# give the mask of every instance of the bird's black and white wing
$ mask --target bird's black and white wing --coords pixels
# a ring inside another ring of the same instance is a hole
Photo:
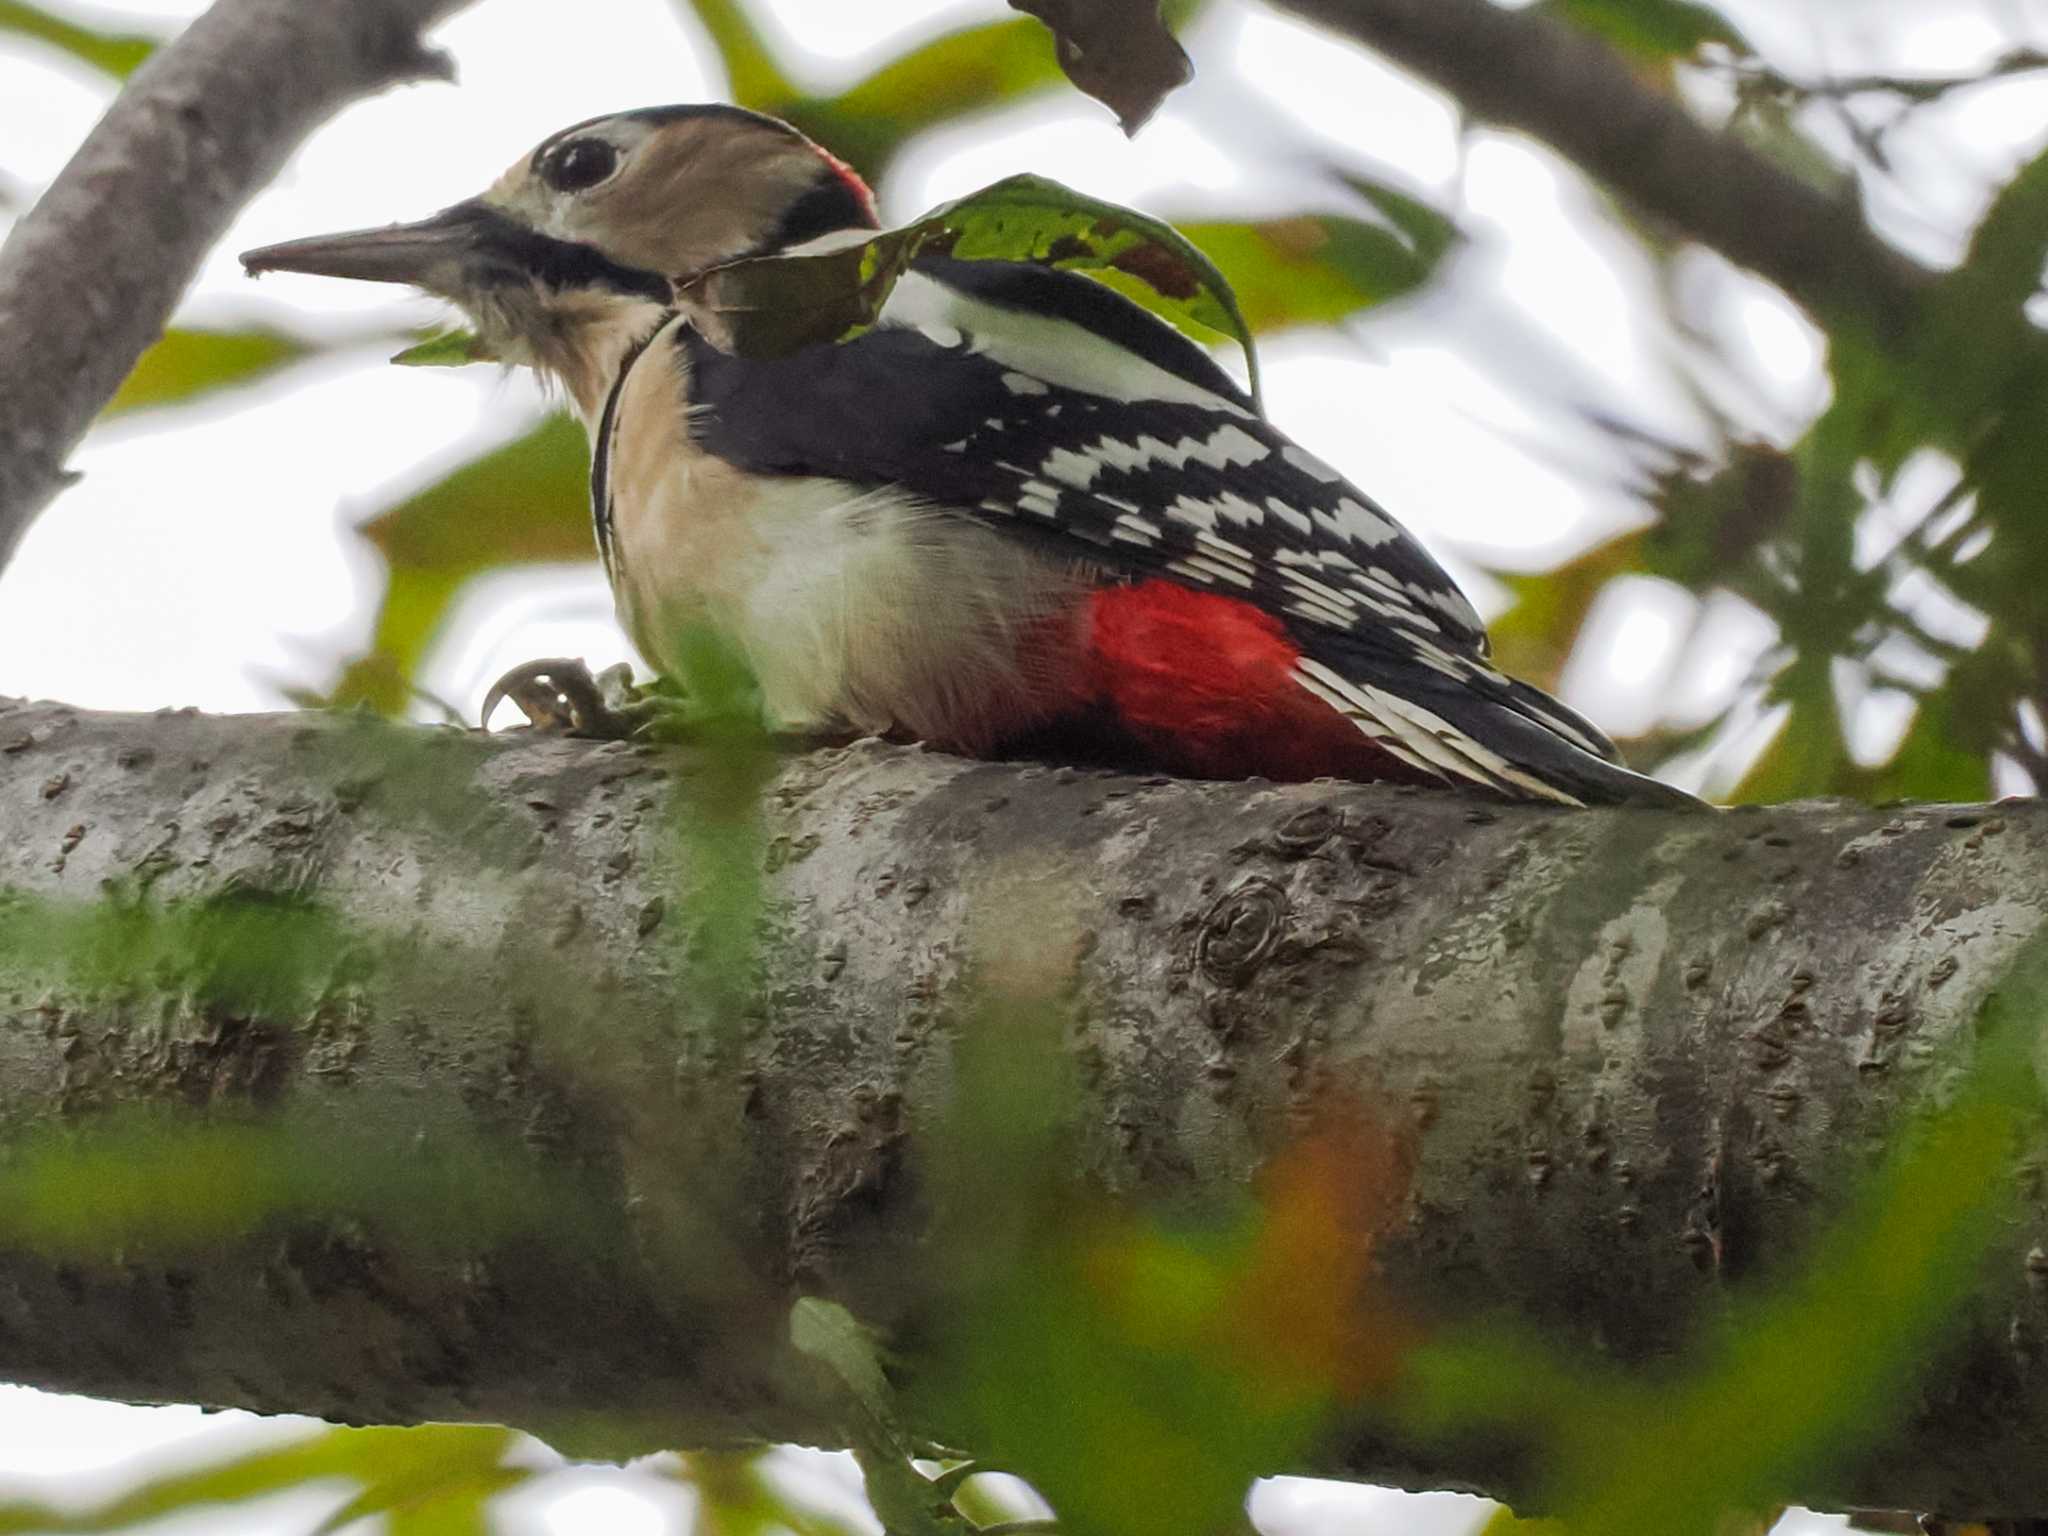
[[[887,485],[1133,579],[1154,575],[1251,603],[1280,619],[1301,651],[1296,680],[1411,764],[1448,782],[1474,782],[1511,795],[1578,803],[1685,797],[1623,768],[1605,736],[1573,711],[1491,666],[1483,624],[1462,593],[1415,539],[1371,499],[1261,418],[1246,394],[1204,351],[1130,301],[1089,279],[1021,264],[925,257],[897,284],[879,325],[852,340],[771,360],[730,356],[684,325],[672,333],[688,364],[693,436],[706,452],[755,474],[830,477],[859,485]]]

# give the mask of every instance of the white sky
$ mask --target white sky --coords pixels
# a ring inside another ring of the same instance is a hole
[[[1463,576],[1468,554],[1511,567],[1542,569],[1641,515],[1617,489],[1614,450],[1559,407],[1596,403],[1681,440],[1699,425],[1660,361],[1676,343],[1644,321],[1653,274],[1603,216],[1603,199],[1545,150],[1494,134],[1461,141],[1446,101],[1365,55],[1253,7],[1222,0],[1187,40],[1200,74],[1134,142],[1095,105],[1065,91],[933,137],[906,156],[881,190],[887,216],[905,216],[1021,168],[1164,213],[1335,206],[1311,163],[1321,153],[1378,171],[1457,210],[1473,241],[1442,285],[1339,333],[1278,336],[1264,345],[1271,415],[1395,511]],[[365,640],[380,569],[351,528],[362,517],[534,419],[534,390],[493,370],[393,369],[372,344],[210,407],[134,418],[93,434],[75,460],[87,478],[34,527],[0,582],[0,691],[110,708],[274,709],[284,685],[318,685]],[[436,318],[435,308],[368,284],[241,277],[233,253],[270,240],[417,216],[471,193],[555,127],[607,110],[721,94],[718,68],[667,0],[485,0],[442,29],[463,83],[402,89],[349,109],[312,140],[228,233],[195,282],[184,317],[198,323],[261,322],[310,336],[363,336]],[[1602,604],[1566,677],[1565,694],[1619,734],[1670,716],[1700,718],[1738,685],[1772,637],[1769,624],[1734,600],[1717,599],[1678,685],[1665,675],[1696,602],[1662,583],[1640,582]],[[2048,29],[2036,0],[1837,0],[1832,7],[1733,0],[1729,8],[1789,69],[1961,70]],[[1991,188],[2048,134],[2048,97],[2037,78],[1964,96],[1896,146],[1901,175],[1871,191],[1885,231],[1928,260],[1949,261]],[[239,1444],[280,1426],[180,1409],[139,1410],[0,1388],[0,1496],[51,1488],[82,1497],[199,1446]],[[531,655],[577,653],[599,665],[627,654],[594,565],[495,578],[473,587],[426,673],[430,689],[472,711],[491,677]],[[1686,274],[1690,317],[1735,346],[1724,402],[1757,430],[1789,441],[1824,400],[1818,339],[1798,313],[1758,282],[1702,256]],[[771,0],[776,43],[808,82],[844,83],[942,24],[1002,15],[994,0]],[[0,186],[33,189],[53,175],[111,95],[105,81],[53,54],[8,43],[0,54]],[[1453,1536],[1479,1519],[1473,1503],[1285,1481],[1263,1486],[1253,1508],[1269,1536],[1348,1531]],[[594,1471],[512,1513],[517,1530],[658,1535],[682,1516],[632,1491],[631,1474]],[[197,0],[131,0],[127,12],[165,26],[198,10]],[[796,1457],[793,1474],[845,1490],[844,1465]],[[1876,740],[1904,727],[1876,698],[1864,730]],[[1480,580],[1473,595],[1491,609],[1500,593]],[[284,1512],[244,1528],[288,1528]]]

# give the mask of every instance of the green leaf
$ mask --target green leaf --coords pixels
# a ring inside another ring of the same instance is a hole
[[[0,1536],[68,1536],[115,1531],[211,1506],[240,1504],[332,1478],[354,1479],[370,1491],[390,1484],[417,1487],[438,1478],[474,1478],[481,1466],[495,1465],[518,1440],[518,1432],[496,1426],[430,1425],[413,1428],[335,1428],[299,1441],[152,1480],[141,1487],[80,1511],[24,1502],[0,1504]]]
[[[545,1474],[535,1469],[502,1466],[462,1480],[389,1510],[384,1517],[383,1536],[495,1536],[500,1527],[493,1516],[490,1502],[496,1495],[514,1490]]]
[[[762,112],[779,113],[801,95],[765,40],[743,0],[688,0],[688,8],[706,31],[726,73],[729,93],[734,103]]]
[[[1720,43],[1744,55],[1752,51],[1741,33],[1712,7],[1689,0],[1545,0],[1536,8],[1566,19],[1637,58],[1661,61],[1690,57],[1707,43]]]
[[[458,367],[480,362],[491,362],[500,360],[475,333],[466,329],[454,329],[431,337],[401,351],[390,359],[393,364],[407,366]]]
[[[950,254],[957,258],[1030,261],[1100,277],[1120,276],[1119,287],[1140,297],[1151,310],[1186,330],[1232,337],[1243,347],[1253,395],[1259,395],[1255,344],[1229,284],[1215,265],[1174,228],[1162,220],[1081,194],[1045,177],[1013,176],[936,210],[920,222],[955,235]]]
[[[872,181],[880,178],[909,139],[933,128],[1030,97],[1064,82],[1050,32],[1037,22],[1017,18],[967,27],[918,43],[836,96],[788,99],[772,104],[740,97],[743,103],[774,111],[847,160]],[[1160,9],[1170,27],[1183,27],[1203,9],[1203,0],[1170,0]]]
[[[881,176],[906,142],[916,135],[974,112],[1014,102],[1058,84],[1062,78],[1046,30],[1032,21],[1016,19],[954,30],[910,49],[833,98],[809,98],[785,104],[780,114],[875,180]]]
[[[1858,775],[1853,785],[1858,798],[1874,803],[1901,799],[1977,803],[1992,798],[1991,766],[1987,744],[1982,743],[1983,727],[1998,717],[1965,722],[1974,729],[1958,729],[1958,686],[1952,681],[1946,688],[1923,698],[1900,747],[1886,764]]]
[[[1659,522],[1641,536],[1637,570],[1664,577],[1697,593],[1717,585],[1738,586],[1755,565],[1760,550],[1796,525],[1802,478],[1798,461],[1768,444],[1730,443],[1725,461],[1705,473],[1699,465],[1681,461],[1654,470],[1645,489],[1645,500],[1659,513]]]
[[[898,1536],[949,1536],[969,1530],[965,1522],[939,1514],[941,1500],[930,1480],[912,1465],[913,1445],[899,1424],[893,1390],[884,1372],[877,1338],[843,1306],[817,1297],[802,1297],[793,1305],[789,1321],[792,1347],[816,1364],[829,1382],[841,1428],[863,1472],[868,1498],[886,1530]]]
[[[692,1526],[693,1536],[821,1536],[857,1536],[865,1527],[834,1513],[808,1507],[796,1491],[784,1489],[773,1480],[761,1452],[698,1452],[684,1454],[679,1479],[694,1490],[698,1509]]]
[[[897,1423],[894,1395],[882,1366],[880,1346],[875,1335],[841,1305],[818,1297],[802,1297],[792,1306],[789,1323],[791,1344],[799,1353],[818,1363],[862,1411],[875,1438],[899,1446],[907,1457],[910,1446]]]
[[[1162,220],[1081,194],[1047,178],[1019,174],[936,209],[910,225],[878,234],[863,243],[820,254],[758,258],[717,268],[685,288],[681,299],[714,339],[745,355],[774,356],[855,335],[877,318],[895,282],[922,249],[944,249],[957,258],[1020,261],[1087,273],[1128,294],[1192,335],[1234,337],[1245,351],[1252,395],[1258,399],[1258,369],[1252,334],[1227,280],[1208,257]]]
[[[1821,656],[1816,666],[1796,666],[1791,675],[1789,709],[1781,726],[1726,799],[1732,804],[1774,804],[1830,792],[1853,766],[1828,680],[1827,657]]]
[[[1361,310],[1412,292],[1428,279],[1444,249],[1420,250],[1400,234],[1366,221],[1333,215],[1308,214],[1250,222],[1202,222],[1181,224],[1181,232],[1227,274],[1246,323],[1254,332],[1340,323]]]
[[[314,349],[300,340],[261,328],[232,331],[178,328],[169,330],[143,354],[103,412],[106,417],[131,411],[181,404],[222,389],[256,382],[310,353]]]
[[[494,1427],[434,1425],[415,1431],[435,1438],[418,1447],[407,1446],[408,1458],[381,1466],[358,1494],[314,1529],[310,1536],[333,1536],[359,1520],[386,1517],[386,1535],[439,1536],[490,1530],[484,1508],[490,1499],[539,1476],[537,1469],[502,1466],[502,1457],[517,1440],[516,1432]]]
[[[1911,366],[1912,381],[1922,396],[1967,438],[1971,429],[2000,414],[2015,388],[2038,390],[2040,373],[2048,369],[2048,345],[2021,308],[2041,287],[2044,257],[2048,252],[2048,150],[2024,166],[2000,192],[1974,232],[1965,262],[1942,280],[1926,310]]]
[[[1547,572],[1535,575],[1496,571],[1492,573],[1516,596],[1514,604],[1488,627],[1494,662],[1508,673],[1554,691],[1592,606],[1613,579],[1642,573],[1644,534],[1639,531],[1602,543]]]
[[[394,567],[470,573],[501,564],[584,559],[594,554],[587,502],[588,460],[584,430],[569,416],[556,412],[517,439],[487,453],[365,522],[359,530]]]
[[[410,683],[462,586],[475,575],[507,565],[583,561],[595,556],[588,501],[588,455],[583,429],[567,415],[553,414],[516,440],[488,452],[370,519],[359,530],[386,560],[390,576],[375,618],[371,651],[347,663],[328,703],[365,704],[383,713],[400,713],[411,699]]]
[[[78,25],[18,0],[0,0],[0,30],[27,36],[49,44],[114,77],[125,78],[158,46],[158,39],[139,35],[102,33]]]

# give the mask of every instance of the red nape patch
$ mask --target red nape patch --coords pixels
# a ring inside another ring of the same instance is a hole
[[[1095,692],[1147,759],[1161,769],[1191,776],[1299,781],[1319,777],[1415,781],[1424,777],[1376,746],[1371,739],[1293,680],[1292,667],[1301,653],[1277,618],[1244,601],[1190,589],[1162,578],[1100,590],[1091,597],[1088,656]]]
[[[846,188],[854,195],[865,213],[869,227],[879,227],[880,221],[872,190],[860,175],[850,164],[823,147],[814,144],[813,147]]]

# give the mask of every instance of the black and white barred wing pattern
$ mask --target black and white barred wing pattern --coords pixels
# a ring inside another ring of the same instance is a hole
[[[898,284],[879,326],[854,340],[773,360],[733,358],[684,328],[697,438],[710,453],[758,473],[829,476],[858,484],[889,484],[1131,578],[1154,575],[1246,600],[1278,617],[1302,651],[1297,680],[1413,766],[1447,780],[1572,803],[1652,797],[1659,786],[1620,768],[1606,738],[1571,710],[1492,668],[1479,615],[1420,544],[1362,492],[1261,418],[1236,383],[1201,350],[1127,300],[1086,279],[1014,264],[927,258]]]

